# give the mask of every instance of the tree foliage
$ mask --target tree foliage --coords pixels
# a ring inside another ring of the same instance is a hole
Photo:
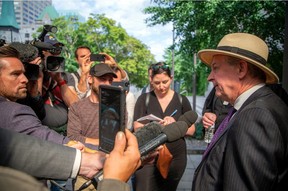
[[[147,46],[137,39],[128,35],[124,28],[123,28],[113,20],[107,17],[103,14],[91,14],[88,20],[83,23],[79,22],[72,17],[68,19],[61,17],[54,20],[53,25],[57,26],[58,30],[55,35],[59,41],[65,44],[63,55],[66,61],[65,66],[66,70],[71,72],[75,71],[78,67],[75,59],[74,52],[77,47],[85,45],[91,48],[92,53],[96,53],[105,52],[112,56],[122,68],[126,70],[130,78],[130,82],[139,87],[143,87],[147,82],[147,69],[150,63],[154,62],[154,58]]]
[[[270,54],[268,60],[268,64],[282,80],[283,54],[284,34],[285,12],[285,2],[281,1],[223,1],[219,0],[203,1],[188,1],[154,0],[155,5],[145,9],[145,13],[150,15],[146,22],[150,25],[162,24],[163,25],[172,22],[176,32],[178,49],[183,61],[175,63],[175,65],[181,65],[178,72],[183,76],[193,73],[193,68],[190,62],[193,60],[193,53],[206,48],[216,48],[218,43],[223,36],[229,33],[238,32],[245,32],[253,34],[263,39],[267,42],[270,49]],[[208,70],[203,68],[203,63],[196,66],[197,79],[198,83],[204,79],[202,75],[207,76]],[[198,92],[204,93],[199,88],[204,86],[198,84]],[[186,63],[188,59],[190,64]]]

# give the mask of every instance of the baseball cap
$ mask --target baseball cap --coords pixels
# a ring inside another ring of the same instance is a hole
[[[97,64],[93,66],[90,70],[90,75],[97,77],[104,76],[102,75],[108,74],[112,74],[114,78],[117,78],[117,76],[114,72],[110,67],[109,65],[102,63],[98,64]]]
[[[51,44],[53,46],[57,45],[57,44],[61,46],[64,46],[64,44],[60,42],[54,37],[53,36],[48,34],[48,36],[47,34],[44,38],[44,42],[47,43]]]

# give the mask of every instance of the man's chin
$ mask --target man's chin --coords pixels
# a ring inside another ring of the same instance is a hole
[[[223,96],[221,92],[219,92],[221,91],[216,89],[215,93],[216,97],[222,98],[221,97]]]
[[[23,99],[27,97],[27,92],[24,92],[20,93],[18,96],[17,94],[17,99]]]

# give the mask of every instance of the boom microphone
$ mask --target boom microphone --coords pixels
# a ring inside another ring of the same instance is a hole
[[[172,142],[184,137],[188,129],[191,125],[195,123],[198,117],[197,113],[191,110],[186,112],[179,117],[178,121],[165,126],[163,126],[156,122],[152,122],[147,124],[143,127],[134,133],[137,139],[140,153],[142,157],[154,150],[161,145],[167,142]],[[78,189],[82,190],[88,187],[91,183],[96,184],[103,179],[103,169],[97,173],[93,179],[86,182]]]
[[[21,62],[26,63],[28,63],[32,61],[36,58],[38,57],[38,49],[32,45],[28,44],[24,44],[19,42],[13,42],[8,45],[16,49],[19,53],[20,58]]]

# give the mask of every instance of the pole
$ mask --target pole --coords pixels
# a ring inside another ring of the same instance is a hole
[[[174,25],[173,23],[172,36],[172,67],[171,74],[173,78],[172,81],[171,86],[173,87],[170,89],[174,90],[174,50],[175,52],[174,48],[175,38],[174,34],[175,36],[174,31]]]
[[[288,2],[286,2],[286,6],[285,11],[286,12],[285,17],[285,24],[284,41],[284,53],[283,58],[282,81],[282,86],[288,93],[288,54],[288,36]]]
[[[196,68],[197,56],[195,52],[194,54],[194,63],[193,61],[194,66],[193,79],[193,110],[196,111]]]

